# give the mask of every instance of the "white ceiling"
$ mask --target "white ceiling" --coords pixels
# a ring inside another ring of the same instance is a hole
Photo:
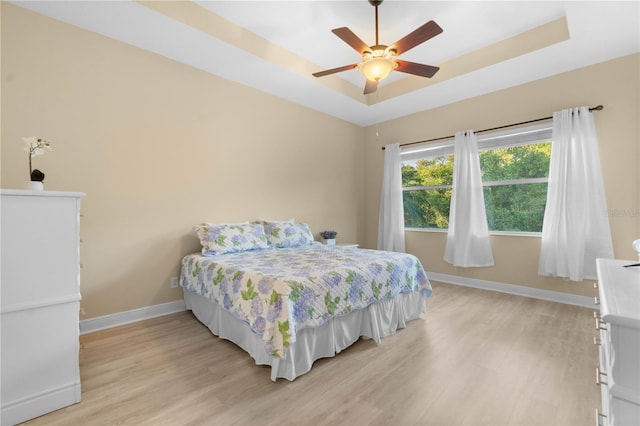
[[[368,44],[375,44],[375,10],[367,1],[194,1],[198,14],[210,17],[212,13],[228,20],[227,24],[239,30],[236,41],[216,36],[214,28],[206,29],[185,21],[176,14],[157,12],[154,3],[126,1],[13,1],[16,5],[159,54],[203,70],[362,126],[369,125],[557,74],[640,51],[640,1],[412,1],[386,0],[379,8],[380,43],[390,45],[429,20],[434,20],[444,29],[443,33],[401,55],[401,59],[442,67],[440,75],[459,58],[565,17],[570,38],[523,53],[440,80],[434,77],[432,84],[419,77],[395,72],[379,84],[378,95],[361,96],[365,78],[356,69],[320,78],[311,77],[312,72],[360,62],[359,54],[329,30],[346,25]],[[413,90],[390,96],[392,84],[412,86]],[[274,58],[285,49],[287,62]],[[253,40],[249,50],[242,42],[246,39]],[[247,30],[258,37],[246,38]]]

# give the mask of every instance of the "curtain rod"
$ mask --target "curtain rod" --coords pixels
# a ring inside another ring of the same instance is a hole
[[[500,126],[487,129],[480,130],[474,133],[479,133],[502,129],[521,125],[533,123],[541,121],[549,120],[553,118],[553,116],[548,116],[550,117],[545,117],[522,122]],[[401,144],[399,145],[400,147],[424,143],[453,138],[455,137],[455,135],[446,136],[431,139]],[[589,108],[589,112],[596,111],[600,111],[604,109],[603,105],[597,105],[597,106]],[[381,150],[385,150],[384,145]]]

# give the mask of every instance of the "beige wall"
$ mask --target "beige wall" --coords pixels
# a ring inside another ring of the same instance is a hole
[[[85,319],[181,299],[181,291],[169,287],[170,277],[178,274],[181,257],[200,248],[190,226],[203,221],[235,222],[259,219],[295,219],[309,223],[315,234],[326,228],[337,229],[341,241],[357,241],[360,208],[363,202],[363,167],[364,129],[122,43],[73,27],[2,2],[2,106],[1,188],[24,188],[28,181],[28,163],[21,136],[38,136],[51,141],[54,151],[34,159],[34,166],[46,172],[45,189],[86,192],[81,223],[82,293]]]
[[[263,218],[276,219],[292,218],[309,223],[316,234],[324,228],[336,228],[340,240],[376,247],[379,197],[383,156],[380,148],[388,143],[412,141],[448,135],[465,128],[482,129],[544,116],[571,106],[604,104],[606,110],[595,113],[616,256],[633,259],[630,241],[640,238],[639,57],[634,55],[384,123],[365,129],[110,39],[40,16],[2,1],[1,188],[24,188],[28,181],[27,160],[20,137],[34,135],[51,140],[55,150],[33,161],[46,175],[46,189],[85,192],[82,225],[82,304],[86,319],[180,299],[181,291],[169,288],[169,278],[178,274],[180,257],[199,248],[190,226],[201,221],[234,222]],[[418,256],[430,271],[591,296],[591,282],[573,283],[537,276],[538,237],[493,236],[492,240],[496,267],[472,269],[454,268],[442,261],[445,233],[407,232],[407,249]]]
[[[380,185],[382,179],[383,157],[382,145],[396,142],[403,143],[450,135],[459,130],[474,129],[479,130],[549,116],[555,111],[575,106],[604,104],[605,110],[594,113],[598,137],[615,254],[617,258],[635,259],[636,255],[631,246],[632,241],[640,237],[640,144],[639,140],[640,112],[639,61],[640,55],[636,54],[453,104],[386,122],[378,126],[379,138],[375,137],[376,125],[366,129],[366,213],[362,243],[366,247],[376,247]],[[495,266],[487,268],[457,268],[443,261],[446,233],[407,231],[406,236],[407,250],[419,257],[428,271],[588,296],[594,295],[591,280],[577,283],[537,276],[540,242],[539,237],[491,236]]]

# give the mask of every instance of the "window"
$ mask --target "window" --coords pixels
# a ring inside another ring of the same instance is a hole
[[[479,153],[489,231],[520,232],[541,232],[546,198],[551,142],[551,128],[549,124],[545,124],[482,135],[478,135]],[[405,228],[447,229],[453,177],[453,139],[438,143],[402,151],[402,173]]]

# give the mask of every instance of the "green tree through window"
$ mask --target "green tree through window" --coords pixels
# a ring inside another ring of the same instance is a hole
[[[551,142],[544,142],[524,145],[503,147],[484,150],[479,153],[489,229],[493,231],[526,232],[541,232],[546,200],[548,171],[551,146]],[[409,228],[426,228],[447,229],[448,222],[453,174],[453,154],[415,160],[402,163],[403,195],[405,226]]]
[[[404,189],[403,198],[405,217],[405,226],[417,228],[433,228],[444,229],[448,228],[448,222],[451,194],[451,187],[453,179],[453,155],[448,155],[431,159],[419,160],[414,166],[406,164],[402,165],[403,185]]]

